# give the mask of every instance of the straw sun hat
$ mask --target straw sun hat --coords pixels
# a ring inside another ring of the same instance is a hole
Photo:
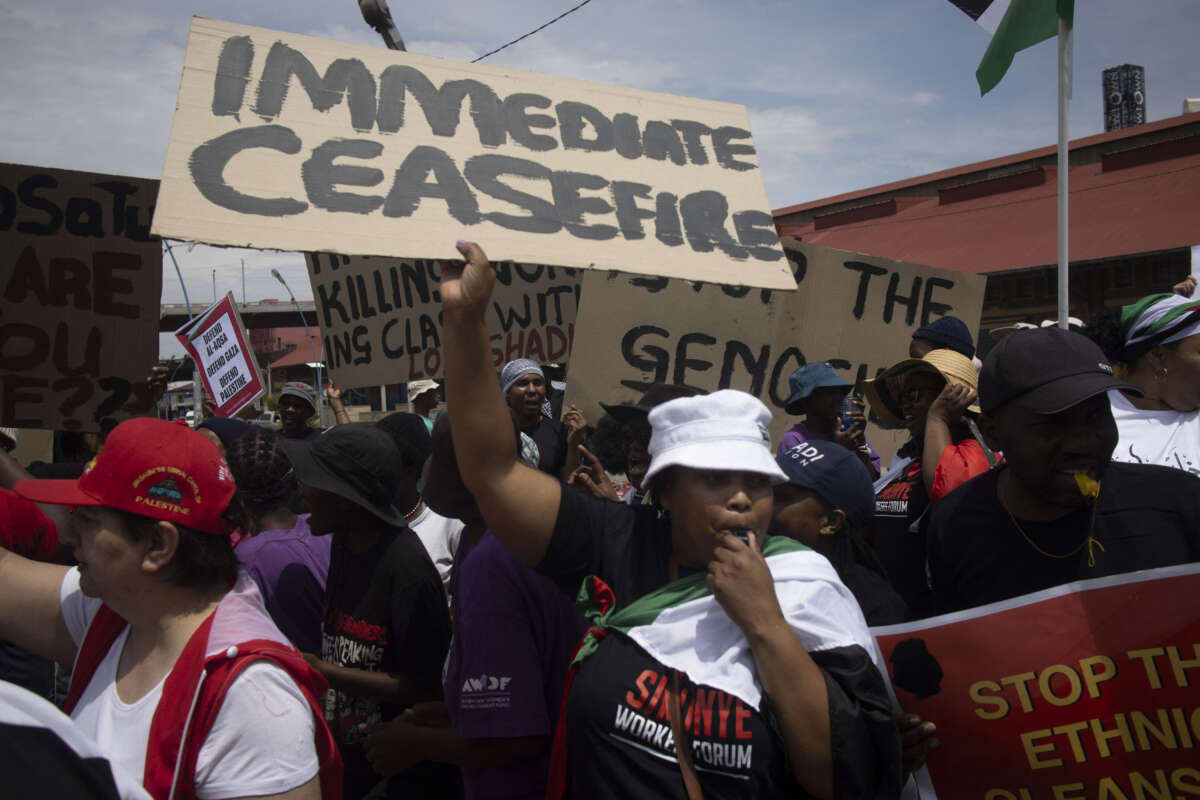
[[[873,380],[865,381],[863,385],[865,395],[872,410],[879,419],[883,428],[904,428],[903,415],[899,398],[907,376],[919,371],[939,375],[949,383],[965,385],[978,390],[978,372],[973,362],[961,353],[947,349],[937,349],[929,352],[922,359],[907,359],[890,367]],[[978,404],[972,404],[967,410],[976,414],[981,413]]]

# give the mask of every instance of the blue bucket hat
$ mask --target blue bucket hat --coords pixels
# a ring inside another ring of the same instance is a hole
[[[777,457],[777,462],[787,477],[790,484],[813,491],[834,507],[844,512],[852,528],[864,525],[872,518],[875,506],[875,495],[871,479],[863,464],[855,454],[840,445],[828,441],[814,440],[800,443]]]
[[[793,416],[804,412],[806,401],[817,388],[836,388],[843,389],[843,394],[851,388],[852,384],[841,378],[831,366],[824,362],[815,362],[801,366],[791,373],[788,380],[791,393],[785,405],[785,412]]]

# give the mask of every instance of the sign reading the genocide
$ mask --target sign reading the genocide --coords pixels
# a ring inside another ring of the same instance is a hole
[[[758,396],[773,412],[771,436],[775,443],[794,422],[783,410],[789,395],[788,375],[808,361],[827,361],[860,389],[862,382],[905,357],[913,330],[942,315],[955,315],[975,329],[981,313],[986,278],[784,240],[798,290],[786,292],[590,273],[585,276],[574,348],[566,401],[577,404],[593,420],[603,414],[598,404],[634,401],[654,382],[685,384],[710,391],[720,388],[737,388]],[[901,441],[891,434],[871,427],[867,436],[886,462]]]
[[[0,167],[0,426],[98,431],[105,420],[115,421],[152,404],[146,379],[157,358],[162,272],[160,243],[148,232],[158,186],[157,181],[3,163]]]
[[[791,280],[774,230],[744,106],[634,90],[193,18],[153,232],[160,235],[224,245],[411,258],[455,258],[455,240],[475,239],[497,260],[616,270],[741,285],[790,289]]]
[[[180,327],[174,334],[198,367],[206,391],[215,404],[215,416],[230,417],[263,394],[264,385],[251,349],[248,345],[242,321],[232,294],[228,294],[223,298]]]
[[[1192,564],[1091,580],[920,622],[874,629],[903,710],[936,723],[940,745],[926,761],[938,798],[992,800],[1127,800],[1200,795],[1200,698],[1195,687],[1200,680],[1200,615],[1193,600],[1200,591],[1200,565]]]
[[[442,376],[442,330],[438,263],[433,260],[401,260],[392,258],[309,254],[307,260],[318,318],[324,338],[325,363],[337,385],[349,388]],[[580,287],[580,271],[543,265],[505,262],[494,264],[498,276],[486,317],[490,334],[494,366],[498,370],[509,360],[526,357],[543,364],[566,361],[571,351]]]

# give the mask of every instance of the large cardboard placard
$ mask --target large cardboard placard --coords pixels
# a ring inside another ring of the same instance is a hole
[[[158,181],[21,165],[0,164],[0,426],[98,431],[103,421],[127,417],[127,406],[149,407],[147,376],[157,357],[162,274],[160,241],[150,236],[149,226],[158,187]]]
[[[1200,677],[1200,613],[1192,599],[1200,592],[1200,565],[1192,564],[1086,581],[922,622],[874,629],[903,709],[936,723],[940,744],[926,762],[939,799],[1011,800],[1172,798],[1200,794],[1200,704],[1195,686]]]
[[[602,412],[598,404],[634,401],[654,382],[687,384],[705,390],[734,387],[758,396],[773,412],[771,437],[775,443],[795,421],[784,413],[790,372],[810,361],[828,361],[860,389],[862,382],[905,357],[913,329],[943,315],[959,316],[973,330],[979,325],[986,278],[787,240],[783,240],[798,288],[794,293],[612,275],[586,274],[568,378],[567,403],[575,403],[594,421]],[[867,436],[886,463],[907,435],[868,426]]]
[[[442,328],[437,261],[319,254],[308,254],[307,261],[318,318],[324,339],[325,365],[337,385],[349,388],[442,377]],[[497,370],[514,358],[529,358],[542,364],[566,361],[571,352],[581,280],[580,271],[537,264],[496,262],[497,280],[486,318],[491,337],[493,361]]]
[[[183,325],[175,332],[175,336],[192,358],[199,369],[204,388],[215,404],[214,415],[221,417],[231,417],[263,394],[265,387],[233,295],[230,291],[226,296]]]
[[[196,17],[192,22],[153,232],[160,235],[219,244],[302,251],[418,258],[455,258],[454,241],[474,238],[497,260],[616,270],[734,284],[788,289],[791,281],[775,234],[744,107],[341,43]]]

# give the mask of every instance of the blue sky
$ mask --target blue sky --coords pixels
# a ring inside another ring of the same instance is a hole
[[[946,0],[746,0],[734,3],[711,0],[594,0],[576,13],[487,61],[491,64],[747,105],[770,203],[777,208],[1055,142],[1055,44],[1050,40],[1020,54],[1005,80],[982,99],[973,74],[990,37]],[[0,1],[0,115],[5,121],[0,160],[157,178],[161,171],[191,14],[382,47],[381,39],[362,22],[355,0],[191,0],[55,0]],[[1091,0],[1077,4],[1074,96],[1070,117],[1072,139],[1103,130],[1100,71],[1123,62],[1141,64],[1147,69],[1149,120],[1180,114],[1183,98],[1200,96],[1200,61],[1194,56],[1200,4],[1194,0]],[[545,22],[573,4],[570,0],[528,0],[506,4],[464,0],[392,0],[393,15],[411,51],[468,60]],[[213,268],[217,270],[217,294],[240,289],[240,260],[246,258],[249,298],[282,296],[268,269],[278,266],[300,297],[311,297],[301,257],[291,254],[200,248],[177,252],[194,301],[210,300]],[[164,302],[181,301],[179,282],[170,268],[164,275]]]

